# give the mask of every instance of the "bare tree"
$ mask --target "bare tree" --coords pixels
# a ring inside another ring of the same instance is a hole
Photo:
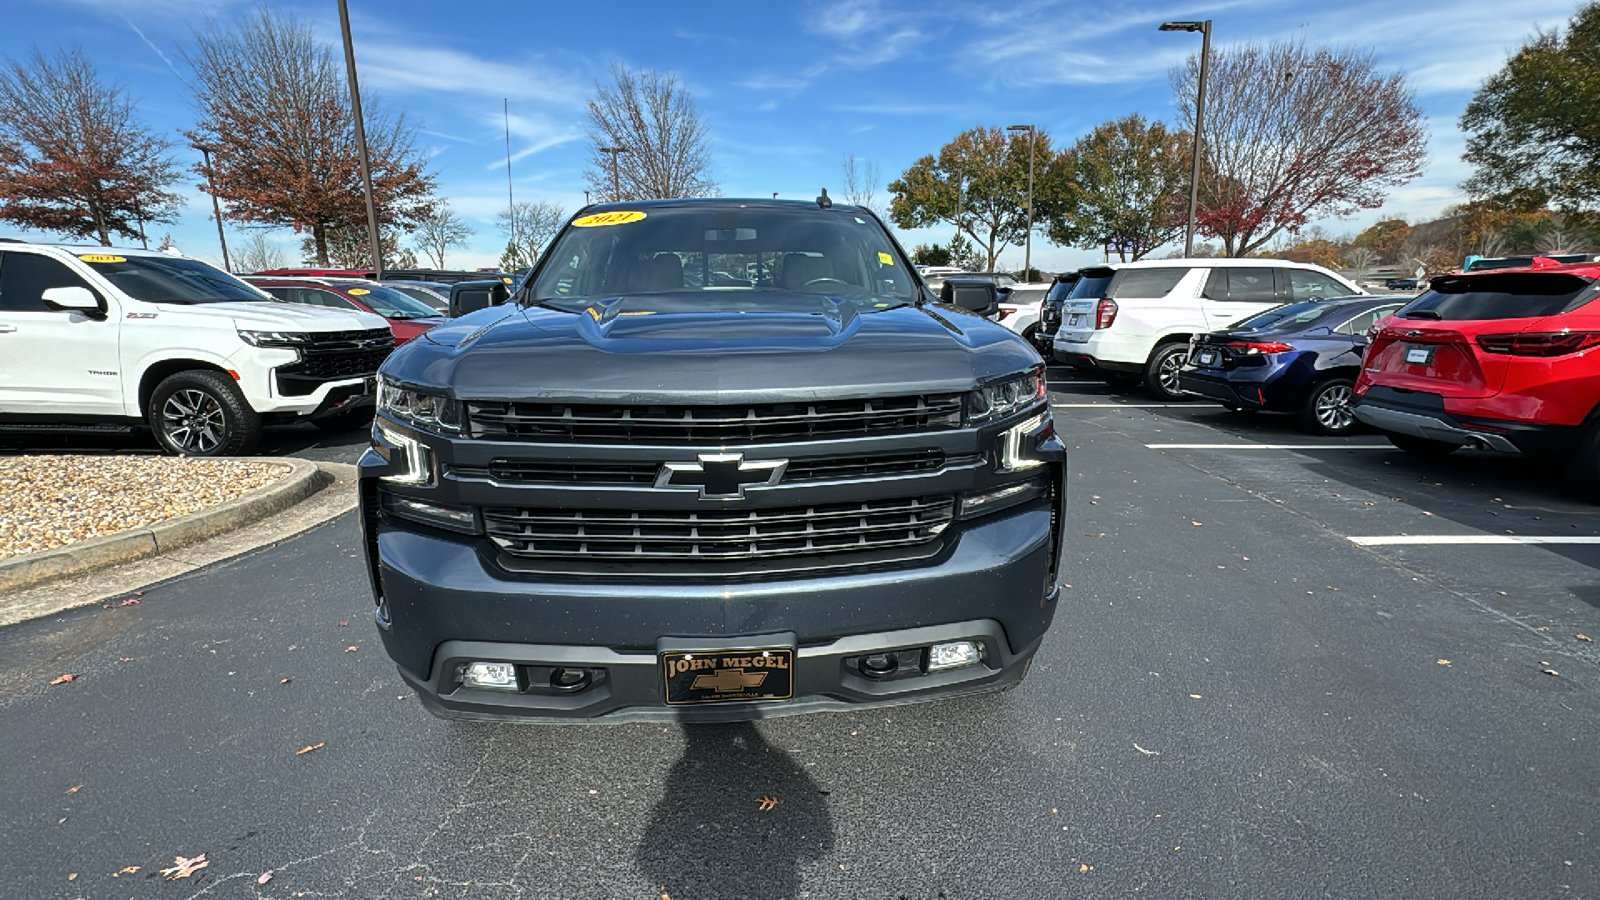
[[[238,271],[245,273],[256,272],[284,267],[286,263],[286,256],[279,247],[268,240],[264,231],[252,231],[241,247],[235,249],[231,255],[234,264]]]
[[[309,229],[317,265],[328,265],[330,230],[351,230],[366,223],[366,209],[346,75],[327,44],[317,41],[310,27],[264,6],[232,27],[213,21],[195,35],[195,47],[184,55],[195,74],[194,97],[199,120],[195,129],[186,133],[192,142],[210,147],[210,166],[195,167],[226,204],[223,216],[240,222]],[[370,156],[373,190],[381,226],[409,229],[432,209],[434,182],[423,155],[414,147],[415,127],[370,96],[364,97],[365,133]]]
[[[372,265],[370,249],[370,232],[366,223],[358,222],[327,230],[321,248],[314,236],[308,235],[301,240],[301,255],[307,265],[358,270],[370,270]],[[384,270],[417,268],[418,264],[416,252],[402,243],[406,235],[397,227],[385,224],[380,232]],[[326,262],[320,262],[318,254],[326,249]]]
[[[1509,243],[1503,231],[1485,231],[1480,237],[1476,249],[1478,255],[1486,257],[1498,257],[1504,255],[1509,247]]]
[[[445,269],[445,253],[452,247],[465,247],[474,230],[458,217],[451,209],[448,202],[439,202],[433,210],[418,221],[413,237],[417,248],[438,268]]]
[[[853,151],[845,154],[842,164],[845,189],[843,193],[843,200],[848,203],[864,207],[881,216],[882,212],[877,203],[877,192],[880,186],[880,172],[877,162],[870,160],[858,160]]]
[[[584,175],[595,196],[612,200],[708,196],[718,192],[718,184],[710,178],[711,158],[707,128],[690,95],[670,73],[630,69],[619,63],[611,66],[612,84],[596,84],[594,95],[588,100],[586,133],[590,143],[590,164]]]
[[[501,259],[501,268],[508,271],[533,265],[546,245],[560,230],[568,218],[568,212],[558,204],[546,200],[535,203],[523,201],[497,214],[496,222],[507,238],[507,248]]]
[[[1259,44],[1249,43],[1214,52],[1210,68],[1197,226],[1222,241],[1226,256],[1244,256],[1267,243],[1281,231],[1294,232],[1312,219],[1343,216],[1382,205],[1386,192],[1419,176],[1427,152],[1423,115],[1402,75],[1377,73],[1371,52],[1306,47],[1300,40]],[[1197,55],[1171,73],[1182,125],[1192,133],[1199,60]]]
[[[1369,246],[1361,244],[1351,244],[1345,251],[1343,257],[1344,263],[1354,274],[1354,280],[1359,281],[1365,278],[1379,261],[1378,253]]]
[[[1575,253],[1581,249],[1583,235],[1567,228],[1559,220],[1554,226],[1539,237],[1535,243],[1534,248],[1537,253],[1547,256]]]
[[[146,222],[173,223],[182,198],[166,189],[180,176],[169,154],[170,143],[134,121],[135,102],[121,85],[103,82],[82,49],[61,50],[49,58],[35,47],[26,61],[11,59],[0,73],[0,219],[25,228],[95,239],[109,247],[114,235],[144,240]]]

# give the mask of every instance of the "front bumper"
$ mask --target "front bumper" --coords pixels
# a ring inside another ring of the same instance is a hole
[[[967,523],[931,565],[854,570],[822,576],[756,581],[528,577],[503,569],[488,542],[393,520],[371,508],[373,491],[363,490],[363,518],[380,596],[381,637],[403,676],[430,710],[447,717],[547,721],[734,721],[835,709],[891,705],[1003,688],[1020,680],[1055,613],[1059,590],[1050,577],[1059,559],[1062,497],[1043,499]],[[665,706],[657,653],[667,647],[717,649],[731,641],[746,646],[791,645],[795,651],[794,694],[791,700]],[[863,674],[858,660],[865,654],[914,650],[951,640],[976,640],[984,650],[981,663],[931,674],[913,666],[883,679]],[[512,691],[462,687],[457,663],[470,660],[511,662],[524,673],[524,689]],[[548,679],[555,667],[591,669],[590,683],[580,692],[557,691]]]
[[[1581,438],[1581,427],[1520,422],[1513,420],[1475,416],[1471,417],[1454,415],[1446,409],[1444,398],[1437,394],[1419,391],[1404,391],[1382,386],[1371,386],[1355,403],[1352,410],[1357,419],[1382,431],[1452,444],[1539,457],[1559,458],[1575,450]]]

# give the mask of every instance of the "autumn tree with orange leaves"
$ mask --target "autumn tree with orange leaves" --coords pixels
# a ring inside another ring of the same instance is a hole
[[[224,203],[224,217],[246,224],[293,227],[309,233],[318,266],[328,266],[330,234],[363,224],[366,214],[355,129],[343,66],[336,62],[330,47],[317,41],[308,25],[264,7],[232,27],[210,20],[185,58],[194,71],[198,125],[186,135],[195,143],[210,148],[211,165],[194,167]],[[382,226],[409,230],[433,208],[434,179],[415,143],[415,126],[369,97],[364,97],[365,125],[375,202]]]
[[[36,48],[26,60],[8,59],[0,75],[0,219],[26,229],[96,240],[109,247],[116,236],[140,240],[146,223],[172,223],[182,199],[167,189],[180,175],[169,155],[170,143],[134,121],[136,103],[121,86],[103,81],[81,49],[61,50],[49,57]]]

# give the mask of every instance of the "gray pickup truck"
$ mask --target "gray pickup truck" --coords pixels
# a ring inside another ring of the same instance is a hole
[[[822,199],[815,203],[718,199],[629,202],[587,207],[570,221],[510,302],[473,312],[400,347],[382,369],[372,445],[359,464],[362,520],[380,633],[390,656],[428,709],[444,717],[546,721],[724,721],[915,701],[1008,688],[1022,679],[1057,609],[1067,454],[1054,431],[1040,356],[1014,333],[961,307],[982,308],[994,295],[941,306],[872,213]]]

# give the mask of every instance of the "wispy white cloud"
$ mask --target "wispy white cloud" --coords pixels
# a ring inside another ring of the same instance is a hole
[[[581,107],[588,87],[564,72],[551,67],[536,59],[512,63],[451,49],[380,40],[370,41],[361,49],[359,63],[363,81],[398,93],[417,91],[496,97],[513,97],[555,107]]]

